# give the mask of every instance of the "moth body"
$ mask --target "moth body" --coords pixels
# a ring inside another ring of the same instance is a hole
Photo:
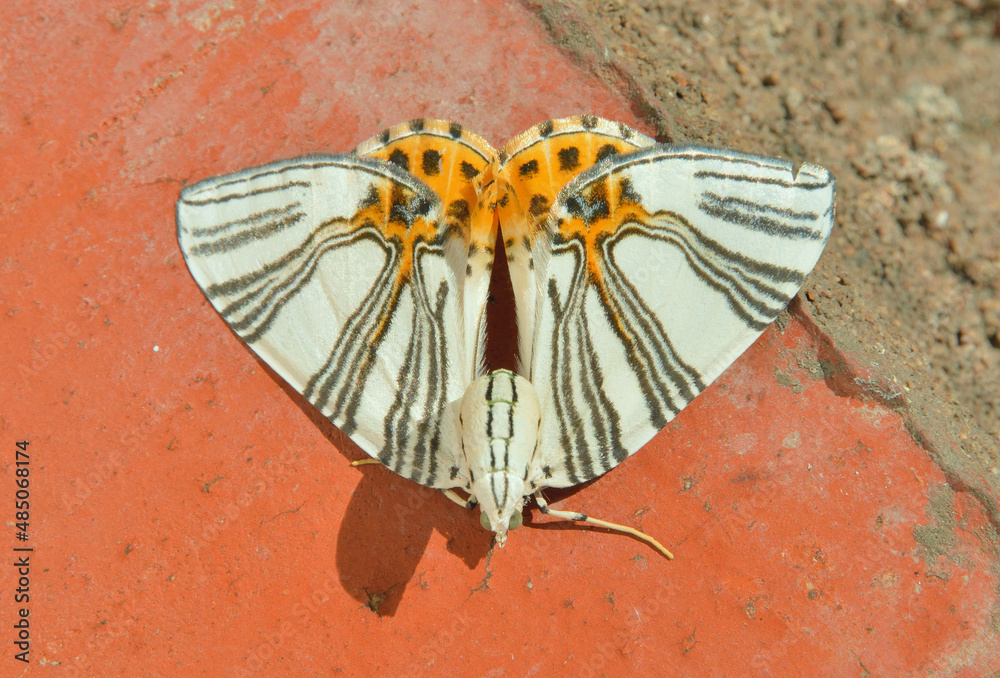
[[[498,544],[503,545],[508,531],[521,525],[521,514],[531,470],[534,465],[540,419],[539,401],[535,389],[529,381],[507,370],[496,370],[476,379],[466,390],[461,403],[461,424],[462,446],[468,470],[471,497],[479,503],[483,528],[494,530]]]

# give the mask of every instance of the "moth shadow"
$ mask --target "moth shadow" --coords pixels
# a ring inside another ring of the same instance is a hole
[[[432,584],[424,580],[417,569],[434,531],[445,538],[447,550],[462,560],[470,570],[476,569],[492,547],[492,534],[479,526],[477,513],[462,508],[444,497],[439,491],[424,487],[396,475],[383,467],[372,465],[365,468],[363,478],[352,495],[338,535],[337,567],[341,582],[346,591],[380,616],[392,616],[400,603],[409,582],[416,577],[418,587],[426,588]]]
[[[493,546],[493,533],[480,528],[478,511],[464,509],[448,499],[439,491],[419,485],[373,463],[353,470],[362,476],[350,499],[338,536],[336,560],[339,577],[344,590],[378,616],[394,616],[408,585],[416,575],[418,585],[424,588],[430,586],[418,572],[419,563],[435,530],[444,537],[447,550],[462,560],[470,570],[476,569]],[[515,369],[517,357],[516,309],[501,236],[498,232],[496,244],[496,264],[493,269],[493,285],[486,309],[489,340],[485,348],[485,362],[489,369]],[[248,353],[348,461],[370,459],[363,451],[247,346]],[[227,326],[232,335],[242,342],[235,330]],[[560,498],[572,492],[559,490]]]
[[[350,470],[362,477],[351,497],[338,533],[336,561],[341,584],[350,595],[378,616],[394,616],[410,581],[416,576],[421,587],[429,586],[417,573],[420,561],[435,530],[445,538],[447,550],[461,559],[470,570],[475,569],[486,556],[492,544],[492,534],[480,528],[477,512],[464,509],[448,499],[438,490],[422,486],[398,475],[380,465],[372,464]],[[349,461],[370,459],[363,451],[310,403],[255,355],[258,362],[332,445]]]

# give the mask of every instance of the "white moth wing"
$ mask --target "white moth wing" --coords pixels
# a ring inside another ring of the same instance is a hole
[[[395,125],[358,145],[354,150],[355,155],[382,159],[404,168],[430,187],[442,202],[445,215],[444,223],[447,231],[445,253],[451,267],[463,282],[457,291],[464,315],[463,332],[465,353],[461,363],[468,372],[463,377],[468,384],[482,372],[484,363],[486,304],[488,299],[496,236],[492,208],[487,206],[487,195],[478,195],[482,174],[495,161],[496,152],[489,143],[476,134],[451,121],[428,119],[417,119]]]
[[[806,164],[795,174],[789,162],[694,146],[656,146],[602,162],[579,176],[562,190],[551,211],[547,230],[551,255],[539,276],[546,286],[539,291],[532,337],[533,352],[529,378],[537,390],[542,409],[539,445],[544,486],[569,486],[599,476],[639,449],[746,350],[795,295],[818,259],[833,226],[835,184],[826,169]]]
[[[401,475],[431,487],[450,487],[449,470],[458,465],[454,405],[465,390],[471,368],[462,364],[466,355],[456,272],[447,260],[443,212],[437,196],[415,177],[385,162],[352,156],[313,156],[275,163],[204,181],[183,190],[177,206],[178,238],[187,264],[206,296],[230,326],[269,365],[368,453]]]
[[[544,289],[544,276],[539,274],[546,269],[551,244],[545,232],[545,224],[550,207],[547,199],[568,179],[566,173],[577,173],[580,167],[592,164],[606,151],[627,152],[656,144],[653,139],[632,129],[626,124],[586,115],[544,121],[511,139],[502,149],[496,172],[510,205],[502,204],[499,212],[512,288],[516,301],[516,312],[519,337],[518,356],[519,372],[528,374],[532,360],[535,315],[539,293]],[[567,159],[571,165],[566,168],[560,167]],[[564,161],[562,154],[573,151]]]

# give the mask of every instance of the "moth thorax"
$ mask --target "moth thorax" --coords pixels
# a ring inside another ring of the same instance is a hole
[[[540,419],[538,398],[534,388],[527,380],[507,370],[497,370],[475,380],[466,390],[461,403],[462,442],[471,481],[470,494],[479,502],[483,526],[496,532],[497,544],[504,545],[507,530],[519,527],[528,474],[533,462]]]

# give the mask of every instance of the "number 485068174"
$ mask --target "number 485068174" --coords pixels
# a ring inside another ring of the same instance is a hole
[[[30,482],[29,478],[30,472],[29,464],[30,460],[27,450],[29,441],[19,441],[16,443],[15,462],[16,468],[15,472],[17,488],[15,506],[16,530],[25,535],[22,540],[27,538],[30,514],[29,510],[30,506],[29,499],[30,495],[29,488]]]

